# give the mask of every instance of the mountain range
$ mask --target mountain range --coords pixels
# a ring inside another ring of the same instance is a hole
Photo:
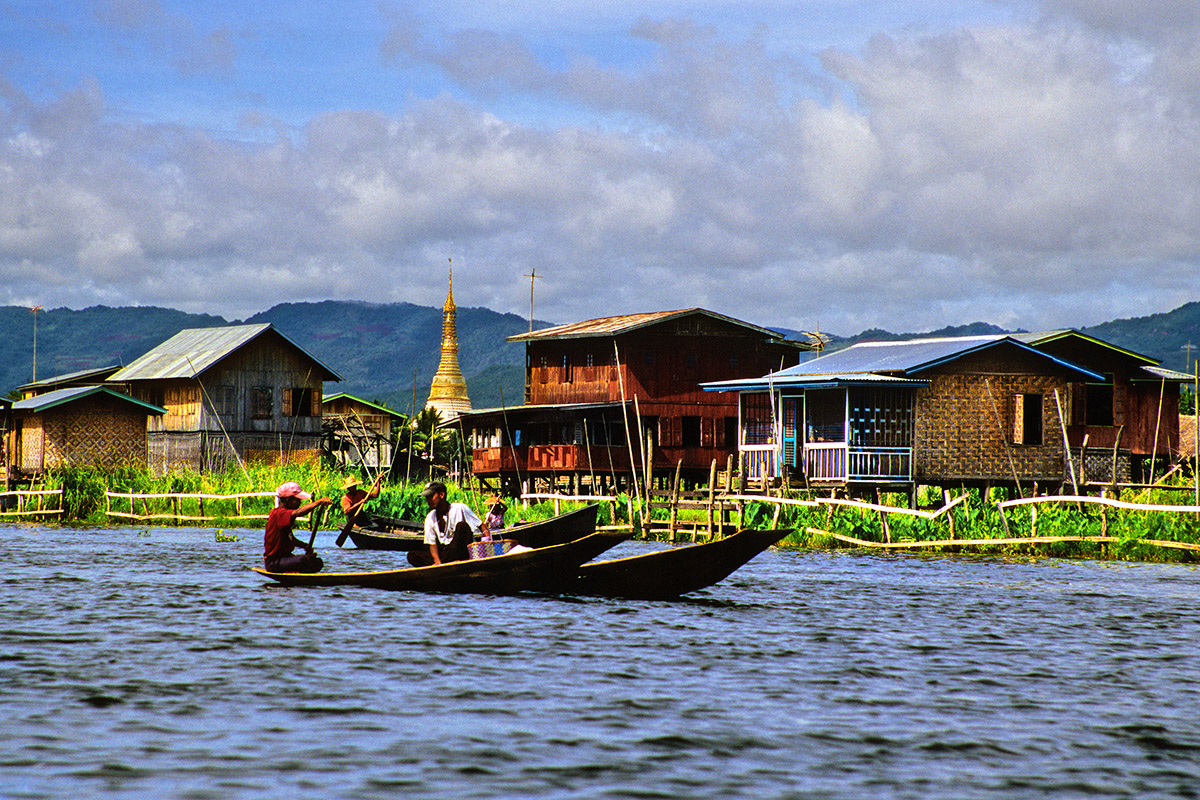
[[[414,399],[422,405],[440,358],[442,309],[405,303],[380,304],[352,301],[326,301],[314,303],[284,303],[241,321],[156,307],[95,307],[79,310],[60,308],[37,313],[37,375],[42,378],[105,366],[126,364],[184,328],[268,322],[342,375],[344,382],[327,386],[327,393],[343,391],[407,412]],[[529,330],[528,319],[479,307],[458,307],[459,361],[475,408],[520,404],[523,400],[524,344],[507,342],[506,337]],[[1169,312],[1107,322],[1080,329],[1087,334],[1163,361],[1164,366],[1190,373],[1200,352],[1200,303],[1192,302]],[[0,395],[32,379],[35,318],[26,307],[0,307]],[[911,338],[917,336],[958,336],[1012,332],[980,322],[923,332],[895,333],[873,328],[853,336],[832,336],[826,348],[835,349],[860,341]],[[803,333],[773,326],[791,338],[804,339]],[[551,324],[535,321],[535,328]]]

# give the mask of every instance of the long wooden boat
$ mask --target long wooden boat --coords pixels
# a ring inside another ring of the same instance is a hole
[[[538,548],[570,542],[595,532],[598,505],[590,505],[583,508],[543,520],[516,525],[497,532],[501,538],[514,540],[525,547]],[[424,546],[423,523],[405,520],[384,520],[382,526],[390,530],[372,530],[356,527],[350,530],[349,537],[358,549],[405,551]]]
[[[744,530],[723,539],[705,543],[664,549],[631,557],[581,565],[576,583],[570,591],[577,594],[652,600],[669,599],[715,584],[792,531],[786,529],[776,530]]]
[[[277,573],[253,566],[252,571],[288,586],[355,586],[396,591],[497,594],[504,595],[526,592],[564,593],[576,582],[580,565],[623,541],[628,534],[601,532],[588,535],[573,542],[479,559],[474,559],[424,567],[368,572]]]

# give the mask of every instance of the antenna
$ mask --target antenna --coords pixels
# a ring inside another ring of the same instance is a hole
[[[533,333],[533,323],[534,291],[534,282],[536,278],[541,277],[536,275],[536,268],[531,269],[531,273],[522,276],[530,279],[530,325],[529,332]]]

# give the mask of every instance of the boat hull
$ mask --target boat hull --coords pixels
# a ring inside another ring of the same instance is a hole
[[[287,586],[355,586],[396,591],[497,594],[502,595],[526,592],[561,593],[569,590],[576,580],[580,565],[623,541],[628,535],[619,533],[594,533],[572,542],[538,549],[424,567],[366,572],[278,573],[255,567],[250,568],[255,572]]]
[[[595,532],[598,505],[592,505],[548,519],[514,526],[497,532],[501,538],[513,540],[526,547],[539,548],[574,541]],[[374,531],[355,527],[350,530],[349,537],[358,549],[373,550],[407,551],[424,546],[422,522],[399,521],[398,525],[391,531]]]
[[[627,558],[581,565],[577,580],[571,591],[576,594],[637,599],[670,599],[714,585],[792,531],[784,530],[744,530],[717,541],[666,549]]]

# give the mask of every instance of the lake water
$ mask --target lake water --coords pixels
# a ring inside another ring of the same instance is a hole
[[[670,603],[534,597],[435,596],[348,589],[287,589],[246,571],[262,552],[260,531],[238,531],[241,542],[221,543],[206,529],[69,529],[0,526],[7,563],[0,586],[0,791],[2,798],[970,798],[1197,797],[1200,788],[1200,571],[1190,566],[770,551],[692,600]],[[394,565],[403,555],[336,550],[331,532],[317,539],[330,567],[353,569]]]

